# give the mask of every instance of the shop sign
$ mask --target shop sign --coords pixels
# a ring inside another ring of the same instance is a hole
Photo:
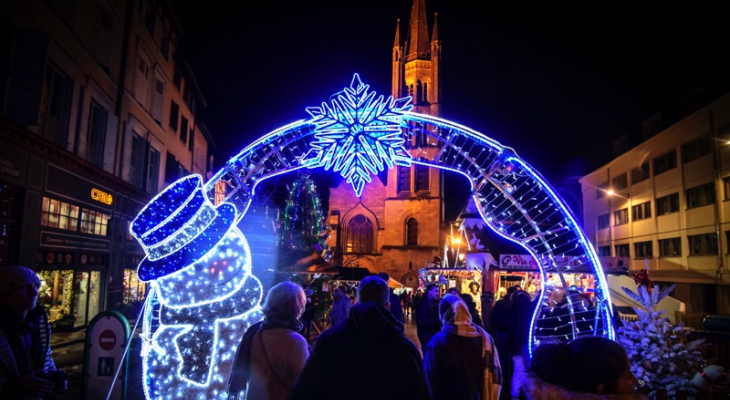
[[[111,208],[112,201],[111,190],[102,187],[95,183],[73,174],[51,164],[49,164],[47,169],[46,190],[49,192],[55,193],[78,200],[87,204],[91,204],[107,208]]]
[[[70,252],[40,251],[38,255],[38,264],[59,265],[72,265],[74,262],[74,254]]]
[[[500,269],[511,269],[534,270],[538,270],[538,264],[532,256],[530,255],[502,254],[500,257]]]
[[[108,240],[97,239],[49,232],[41,231],[40,246],[51,247],[68,248],[107,251],[111,248]]]
[[[91,191],[91,199],[102,203],[107,205],[111,205],[113,200],[112,195],[101,190],[96,188],[92,188]]]
[[[26,153],[19,151],[14,148],[7,146],[0,146],[0,176],[1,178],[16,182],[23,183],[25,177],[27,158]]]

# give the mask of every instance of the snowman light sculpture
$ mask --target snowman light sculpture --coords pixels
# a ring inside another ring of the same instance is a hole
[[[262,288],[257,278],[251,274],[251,255],[246,239],[235,225],[237,211],[231,204],[223,203],[216,208],[204,194],[202,179],[199,175],[191,175],[172,184],[149,203],[132,223],[131,230],[144,249],[147,257],[139,264],[138,273],[141,281],[150,282],[152,287],[145,310],[142,348],[145,396],[149,399],[164,398],[213,399],[227,398],[227,387],[237,348],[248,325],[261,319],[260,303]]]

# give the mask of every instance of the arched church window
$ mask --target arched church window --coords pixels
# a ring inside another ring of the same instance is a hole
[[[424,103],[428,103],[428,85],[429,84],[425,83],[423,85],[422,102]]]
[[[414,97],[416,103],[420,104],[421,102],[422,104],[423,94],[423,87],[421,81],[417,81],[416,86],[416,93]]]
[[[414,218],[409,218],[406,224],[406,245],[410,246],[414,246],[418,244],[418,221]]]
[[[373,239],[374,233],[372,221],[363,215],[360,214],[356,215],[348,222],[347,227],[345,245],[345,253],[362,253],[369,254],[373,253]]]

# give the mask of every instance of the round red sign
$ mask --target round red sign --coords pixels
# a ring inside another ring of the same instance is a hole
[[[114,331],[106,329],[102,332],[99,337],[99,344],[102,349],[108,351],[112,350],[116,344],[116,336]]]

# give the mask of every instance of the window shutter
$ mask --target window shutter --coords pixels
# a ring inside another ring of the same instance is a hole
[[[155,79],[155,89],[153,95],[153,102],[152,107],[151,114],[154,120],[161,124],[162,120],[162,116],[164,100],[164,84],[160,79]]]

